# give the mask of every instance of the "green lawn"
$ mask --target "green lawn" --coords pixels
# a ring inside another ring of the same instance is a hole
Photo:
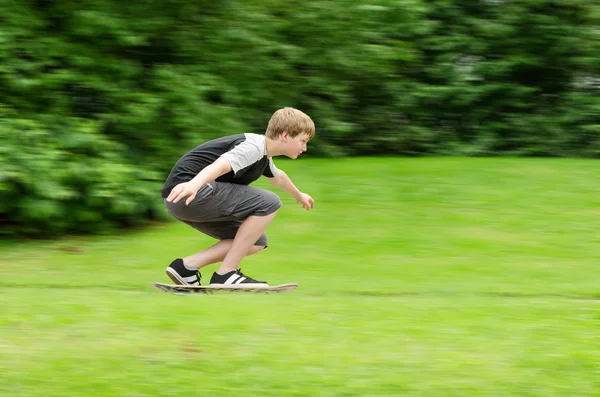
[[[272,283],[299,282],[299,290],[283,295],[251,295],[173,296],[151,288],[151,281],[168,281],[163,270],[174,257],[188,255],[213,242],[185,225],[171,223],[109,237],[79,237],[43,242],[2,242],[0,262],[0,395],[15,396],[375,396],[510,396],[569,397],[600,396],[600,162],[591,160],[426,158],[420,159],[362,159],[278,161],[278,166],[317,201],[315,210],[307,213],[281,192],[284,206],[268,230],[270,249],[246,259],[242,267],[248,274]],[[203,272],[207,280],[214,265]]]

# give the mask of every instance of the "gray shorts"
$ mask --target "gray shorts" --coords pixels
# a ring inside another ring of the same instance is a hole
[[[221,182],[212,182],[203,186],[189,206],[185,205],[186,197],[177,203],[168,202],[164,200],[165,205],[169,213],[177,219],[214,238],[221,240],[234,238],[242,222],[250,216],[265,216],[275,212],[282,206],[281,200],[275,193],[265,190],[248,186]],[[263,233],[254,245],[267,246],[267,236]]]

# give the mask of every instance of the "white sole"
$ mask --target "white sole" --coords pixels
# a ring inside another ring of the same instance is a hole
[[[191,284],[183,280],[176,271],[169,267],[167,267],[166,270],[166,275],[177,285],[192,286],[196,286],[196,284]]]
[[[208,287],[214,287],[235,288],[269,288],[269,284],[259,283],[252,283],[232,284],[211,283]]]

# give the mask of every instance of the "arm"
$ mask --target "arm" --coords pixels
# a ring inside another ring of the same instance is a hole
[[[268,178],[271,184],[283,190],[291,195],[295,199],[297,203],[301,203],[304,208],[308,210],[314,208],[314,200],[307,194],[301,192],[293,183],[286,173],[279,169],[276,175],[272,178]]]
[[[215,180],[219,177],[231,171],[232,167],[227,159],[219,157],[215,162],[205,168],[192,179],[188,182],[181,183],[175,186],[167,198],[167,201],[175,203],[188,196],[190,197],[186,201],[186,205],[192,202],[200,188],[206,184]]]
[[[197,189],[201,188],[205,184],[215,181],[219,177],[231,171],[232,167],[227,159],[219,157],[215,162],[205,168],[188,183],[190,183],[197,187]]]
[[[272,178],[268,178],[272,185],[277,187],[293,196],[297,201],[301,193],[297,188],[292,182],[285,172],[279,169],[277,172],[276,176]]]

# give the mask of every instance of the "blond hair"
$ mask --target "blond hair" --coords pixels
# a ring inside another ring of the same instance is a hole
[[[269,121],[265,135],[270,138],[275,139],[279,137],[286,130],[291,137],[295,137],[305,132],[309,137],[309,139],[313,137],[315,133],[315,127],[314,123],[310,117],[301,111],[291,107],[286,107],[276,111]]]

